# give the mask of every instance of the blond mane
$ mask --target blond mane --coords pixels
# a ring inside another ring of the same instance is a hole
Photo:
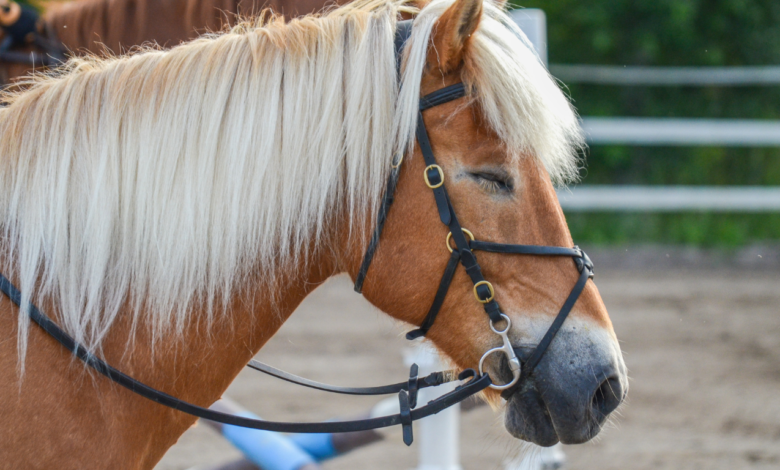
[[[267,282],[299,265],[318,244],[332,220],[349,220],[348,233],[372,223],[395,149],[411,147],[419,97],[419,84],[432,25],[452,0],[434,0],[417,15],[400,94],[396,78],[393,36],[402,0],[363,0],[320,16],[285,23],[277,19],[244,23],[223,34],[207,36],[166,51],[149,49],[126,57],[72,59],[60,73],[38,79],[24,91],[2,97],[9,105],[0,111],[0,232],[5,239],[2,272],[17,279],[24,295],[22,313],[31,300],[51,299],[58,307],[62,326],[81,343],[95,350],[119,314],[149,325],[157,338],[165,332],[181,333],[194,305],[205,305],[209,315],[223,312],[231,296],[261,267]],[[568,178],[576,171],[575,150],[581,142],[577,120],[568,103],[502,10],[487,4],[484,19],[473,40],[463,76],[494,129],[517,155],[535,155],[556,181]],[[29,319],[20,312],[20,358],[24,357]]]

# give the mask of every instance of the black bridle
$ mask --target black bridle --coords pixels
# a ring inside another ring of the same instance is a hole
[[[420,99],[417,121],[416,138],[426,165],[423,176],[426,185],[432,190],[441,222],[450,229],[445,242],[451,254],[432,304],[421,326],[406,335],[407,339],[412,340],[426,335],[432,326],[443,304],[458,265],[462,265],[473,283],[473,290],[476,300],[481,303],[489,319],[491,330],[502,338],[502,345],[485,352],[479,362],[479,373],[484,376],[483,365],[486,358],[494,353],[501,352],[506,356],[513,377],[511,381],[500,385],[491,383],[490,387],[499,390],[509,390],[523,377],[527,377],[538,364],[584,289],[588,279],[593,278],[593,263],[579,247],[572,248],[549,246],[502,244],[476,240],[472,232],[462,227],[457,218],[444,184],[444,171],[436,162],[424,122],[423,111],[468,96],[464,83],[458,83],[433,92]],[[495,298],[494,287],[484,277],[473,251],[541,256],[565,256],[572,257],[580,274],[579,278],[558,314],[539,344],[524,361],[519,358],[508,337],[511,326],[511,319],[504,314]],[[393,201],[403,156],[393,166],[387,184],[387,189],[378,213],[376,226],[355,281],[354,291],[360,293],[377,249],[383,228]],[[410,25],[406,22],[400,22],[395,42],[410,33]],[[498,330],[495,325],[503,321],[505,326]],[[455,249],[450,244],[451,239],[455,241]]]
[[[436,372],[425,377],[419,378],[417,365],[412,365],[409,381],[385,386],[356,388],[327,385],[298,377],[254,360],[247,365],[251,368],[290,382],[324,391],[354,395],[371,395],[398,394],[400,412],[393,415],[361,420],[309,423],[276,422],[246,418],[215,411],[192,404],[155,389],[121,372],[88,351],[34,305],[28,307],[29,318],[86,364],[109,379],[135,393],[160,404],[194,416],[229,425],[280,432],[301,433],[335,433],[360,431],[402,425],[404,443],[412,444],[412,422],[437,413],[466,399],[489,387],[503,390],[512,387],[523,377],[528,376],[541,359],[593,273],[591,262],[579,248],[500,244],[473,240],[472,234],[460,226],[444,186],[444,172],[435,162],[423,119],[422,111],[467,96],[464,84],[457,84],[434,92],[421,98],[418,118],[417,139],[427,166],[424,175],[425,182],[433,191],[441,221],[452,230],[446,241],[452,254],[427,317],[420,328],[407,334],[408,340],[424,336],[433,325],[458,265],[462,264],[473,281],[475,297],[484,307],[489,317],[491,330],[502,337],[502,346],[488,350],[479,362],[479,373],[470,368],[457,375],[457,380],[469,380],[448,393],[417,408],[417,393],[420,389],[440,385],[456,380],[452,372]],[[508,338],[511,323],[509,317],[501,312],[492,285],[484,279],[473,251],[503,253],[573,257],[580,272],[580,278],[547,333],[528,359],[522,364]],[[393,163],[375,230],[356,279],[355,290],[360,292],[379,242],[380,235],[394,197],[401,161]],[[484,360],[496,351],[506,354],[514,380],[504,385],[493,384],[489,375],[482,371]],[[0,274],[0,288],[17,306],[21,306],[22,294],[8,279]],[[398,56],[411,32],[411,20],[398,23],[395,43]],[[507,323],[503,330],[497,330],[495,325],[503,320]],[[450,237],[455,240],[456,248],[450,247]]]

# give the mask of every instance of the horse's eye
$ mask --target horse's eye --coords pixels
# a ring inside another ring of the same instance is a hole
[[[510,177],[494,173],[484,172],[474,172],[469,174],[475,179],[483,190],[490,193],[508,193],[513,191],[513,185]]]

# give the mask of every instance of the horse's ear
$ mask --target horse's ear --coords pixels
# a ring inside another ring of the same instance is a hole
[[[441,16],[437,21],[433,41],[433,50],[428,57],[437,62],[442,73],[451,72],[461,64],[471,36],[477,30],[483,11],[483,0],[456,0]]]

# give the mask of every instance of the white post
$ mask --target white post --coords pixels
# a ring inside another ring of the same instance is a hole
[[[509,11],[509,15],[526,35],[546,68],[548,63],[547,44],[547,37],[546,16],[543,10],[539,9],[532,9],[517,9]]]
[[[421,420],[417,422],[414,432],[414,440],[417,447],[419,457],[417,470],[462,470],[459,459],[459,431],[460,405],[457,404],[436,414]],[[408,367],[415,362],[419,367],[419,377],[424,376],[436,371],[443,370],[444,366],[437,353],[429,347],[421,343],[413,350],[408,351],[405,355],[405,361]],[[434,399],[452,390],[457,386],[457,382],[436,387],[427,388],[419,391],[417,404],[421,406]]]

